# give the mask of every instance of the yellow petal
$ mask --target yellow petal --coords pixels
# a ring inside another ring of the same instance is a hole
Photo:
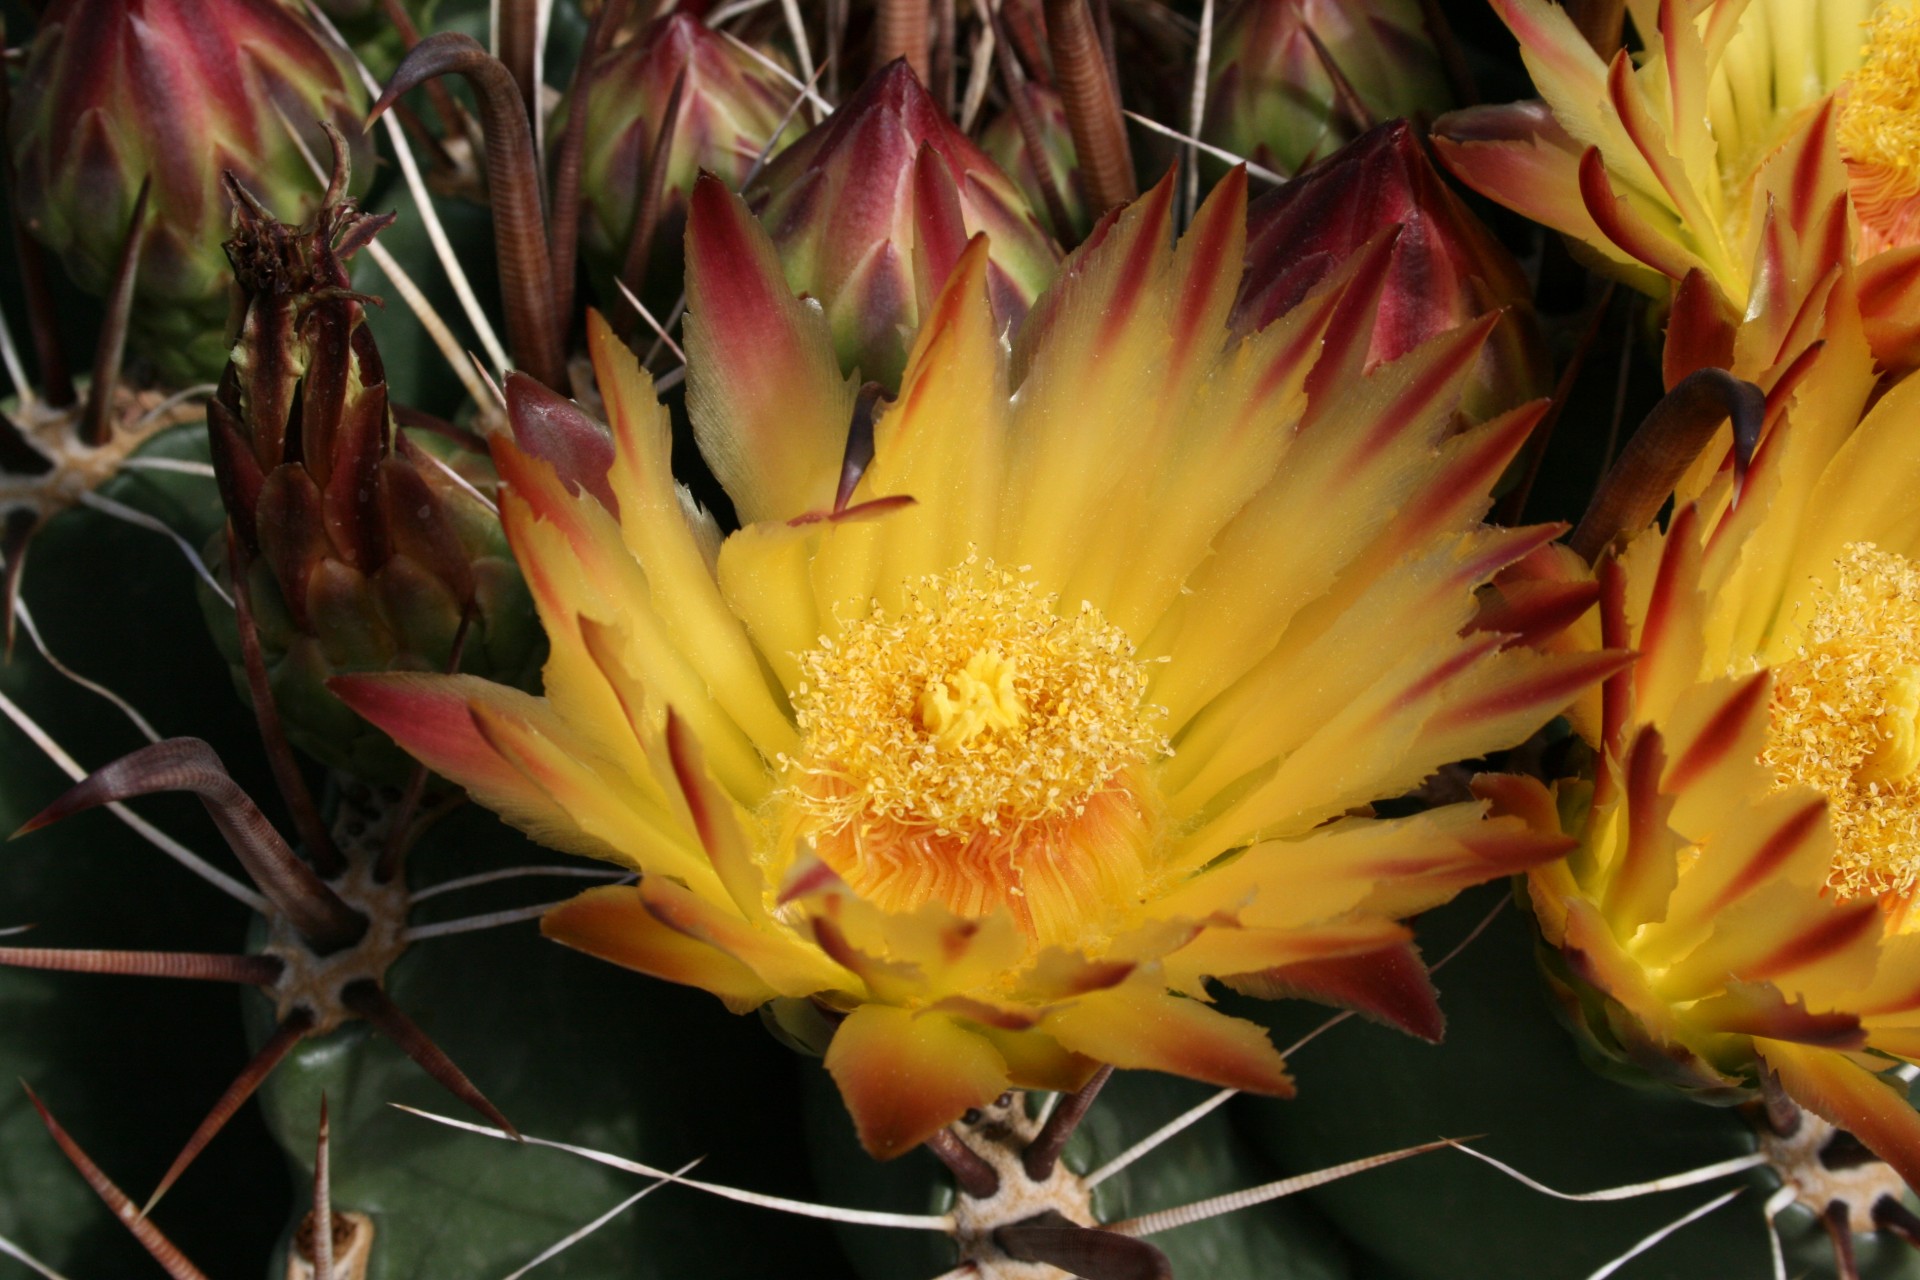
[[[543,935],[609,962],[673,982],[699,987],[719,997],[733,1013],[747,1012],[774,998],[778,993],[738,960],[715,947],[663,924],[648,910],[637,887],[623,885],[592,889],[546,913],[541,922]]]
[[[1262,1030],[1250,1023],[1227,1016],[1198,1001],[1169,995],[1144,977],[1118,988],[1091,994],[1047,1018],[1041,1028],[1068,1048],[1121,1068],[1158,1070],[1226,1087],[1279,1096],[1290,1096],[1294,1089],[1282,1059]]]
[[[782,698],[769,686],[746,631],[727,606],[703,552],[688,526],[670,467],[671,422],[666,410],[655,402],[651,380],[597,312],[589,318],[589,344],[616,441],[615,460],[608,478],[619,505],[619,521],[626,547],[643,567],[653,606],[680,653],[700,672],[713,697],[769,758],[796,749],[797,739]]]
[[[824,1062],[839,1087],[865,1149],[877,1159],[891,1159],[915,1147],[973,1107],[985,1105],[1008,1088],[1007,1063],[987,1040],[937,1013],[917,1015],[899,1008],[868,1004],[855,1009],[837,1029]]]

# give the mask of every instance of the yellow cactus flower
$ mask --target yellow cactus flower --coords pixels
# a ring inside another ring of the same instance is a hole
[[[1845,156],[1868,252],[1920,243],[1920,9],[1913,0],[1883,0],[1867,23],[1867,37],[1860,66],[1845,87],[1839,123],[1839,140]]]
[[[1769,389],[1763,436],[1737,494],[1729,447],[1712,448],[1681,482],[1669,527],[1640,534],[1599,564],[1600,606],[1566,642],[1632,647],[1640,656],[1575,714],[1593,730],[1598,756],[1591,792],[1498,778],[1482,788],[1508,812],[1529,813],[1542,830],[1578,831],[1582,846],[1565,860],[1529,872],[1531,899],[1546,943],[1546,970],[1570,1022],[1605,1056],[1676,1086],[1723,1100],[1751,1096],[1768,1070],[1799,1105],[1856,1134],[1912,1185],[1920,1185],[1920,1115],[1877,1073],[1920,1050],[1920,725],[1920,519],[1911,498],[1920,488],[1920,379],[1906,378],[1880,394],[1846,265],[1810,282],[1790,254],[1779,275],[1804,282],[1772,293],[1741,337],[1771,334],[1781,345],[1743,342],[1743,355],[1778,359],[1772,368],[1742,370]],[[1585,579],[1586,567],[1569,554],[1553,564],[1536,557],[1527,577],[1565,582]],[[1789,161],[1838,170],[1838,156],[1811,145]]]
[[[1920,114],[1920,11],[1913,0],[1634,0],[1628,6],[1645,52],[1637,60],[1625,48],[1607,60],[1589,46],[1565,11],[1549,0],[1491,0],[1519,42],[1541,100],[1457,111],[1436,123],[1436,149],[1456,176],[1490,197],[1566,234],[1599,260],[1595,264],[1662,301],[1692,275],[1709,285],[1726,323],[1751,313],[1750,296],[1767,271],[1767,227],[1778,220],[1797,237],[1811,230],[1775,207],[1759,175],[1790,138],[1835,117],[1835,136],[1860,229],[1861,293],[1878,357],[1904,369],[1920,359]],[[1821,202],[1801,198],[1795,206],[1811,216],[1824,212]]]
[[[1280,1056],[1260,1029],[1213,1009],[1207,983],[1339,1000],[1433,1037],[1439,1011],[1401,919],[1484,880],[1560,855],[1572,842],[1464,802],[1389,820],[1368,812],[1441,766],[1518,742],[1621,660],[1600,652],[1548,657],[1476,623],[1476,587],[1557,532],[1483,526],[1489,489],[1542,411],[1539,403],[1464,429],[1454,412],[1493,316],[1362,375],[1370,308],[1390,256],[1389,234],[1288,315],[1244,339],[1229,324],[1245,246],[1245,181],[1238,173],[1217,189],[1175,250],[1170,180],[1098,229],[1008,342],[993,318],[985,238],[975,238],[950,271],[915,265],[927,297],[898,400],[877,409],[840,376],[823,313],[788,293],[769,242],[742,202],[710,178],[695,188],[689,226],[689,408],[696,436],[744,525],[725,539],[671,478],[668,416],[629,353],[598,323],[590,343],[612,437],[576,407],[517,377],[508,389],[517,442],[498,442],[503,519],[552,639],[543,699],[467,678],[403,675],[337,680],[341,695],[413,752],[547,844],[635,868],[638,884],[594,889],[547,916],[548,935],[626,966],[709,990],[738,1011],[772,1003],[789,1029],[815,1036],[870,1152],[896,1155],[1010,1086],[1073,1090],[1105,1062],[1278,1094],[1291,1088]]]

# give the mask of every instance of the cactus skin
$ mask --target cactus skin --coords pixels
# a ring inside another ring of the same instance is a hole
[[[143,1198],[244,1057],[233,990],[212,983],[154,982],[0,968],[0,1233],[68,1277],[157,1275],[143,1252],[82,1184],[47,1137],[17,1081],[32,1084],[109,1173]],[[223,689],[227,678],[192,603],[192,571],[167,541],[83,507],[54,517],[35,543],[25,596],[53,652],[80,672],[111,685],[163,729],[184,726],[216,743],[254,795],[272,795],[250,714]],[[101,812],[13,841],[0,859],[0,926],[37,925],[5,943],[222,951],[235,948],[247,912],[157,852],[111,816]],[[249,1109],[156,1210],[156,1221],[213,1276],[256,1276],[291,1192],[281,1157]],[[11,662],[0,666],[0,691],[46,727],[82,764],[100,765],[145,741],[113,706],[51,673],[22,634]],[[224,520],[211,485],[203,478],[143,470],[121,474],[101,492],[197,536]],[[11,833],[70,783],[10,724],[0,736],[0,835]],[[141,812],[200,850],[215,838],[192,801],[142,803]],[[205,464],[205,432],[196,423],[155,438],[141,456]],[[0,1275],[28,1274],[8,1259]]]
[[[22,219],[84,290],[98,295],[107,291],[142,181],[151,179],[149,222],[139,265],[131,341],[175,387],[213,379],[224,362],[229,272],[220,248],[228,226],[222,171],[231,170],[264,201],[298,219],[316,208],[316,183],[304,154],[326,155],[323,121],[353,140],[357,172],[371,174],[371,148],[359,129],[365,96],[295,7],[278,0],[60,0],[41,19],[9,121]]]

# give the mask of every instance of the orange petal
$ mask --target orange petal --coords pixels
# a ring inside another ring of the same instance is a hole
[[[1145,977],[1108,991],[1093,993],[1048,1017],[1041,1027],[1069,1049],[1121,1068],[1157,1070],[1243,1091],[1290,1097],[1294,1088],[1283,1061],[1263,1030],[1248,1022],[1226,1016],[1197,1000],[1172,996]]]
[[[1755,1048],[1778,1075],[1787,1093],[1800,1105],[1855,1135],[1912,1186],[1920,1186],[1920,1116],[1904,1092],[1866,1071],[1839,1052],[1772,1040],[1755,1040]]]
[[[939,1013],[916,1014],[892,1006],[865,1004],[854,1010],[836,1031],[824,1062],[840,1089],[864,1148],[877,1159],[888,1160],[909,1151],[972,1107],[984,1105],[1009,1086],[1007,1063],[988,1041]]]
[[[815,947],[780,925],[758,927],[729,910],[662,876],[646,876],[637,889],[647,908],[663,925],[731,955],[783,996],[804,997],[826,990],[859,990],[859,979]]]
[[[1865,1047],[1867,1036],[1855,1014],[1840,1012],[1819,1013],[1808,1009],[1804,999],[1790,1000],[1770,983],[1733,982],[1719,995],[1695,1003],[1686,1011],[1689,1020],[1717,1031],[1772,1039],[1836,1050],[1857,1050]]]
[[[672,982],[698,987],[717,996],[735,1013],[746,1012],[775,997],[778,993],[738,960],[715,947],[665,925],[649,911],[637,886],[620,885],[592,889],[546,913],[541,924],[543,935],[604,960]]]
[[[1192,989],[1192,978],[1258,974],[1304,963],[1367,953],[1407,941],[1407,929],[1391,921],[1371,917],[1313,926],[1275,929],[1218,924],[1201,929],[1191,943],[1166,957],[1163,962],[1182,990]]]
[[[1101,1065],[1093,1059],[1066,1049],[1050,1036],[1034,1030],[1004,1030],[995,1026],[982,1026],[979,1033],[992,1044],[1006,1062],[1010,1081],[1015,1087],[1064,1093],[1075,1093],[1089,1081]]]

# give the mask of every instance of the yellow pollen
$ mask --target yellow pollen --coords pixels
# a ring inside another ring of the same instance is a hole
[[[1837,128],[1838,141],[1848,164],[1853,198],[1866,234],[1868,253],[1914,241],[1920,230],[1920,11],[1911,0],[1883,0],[1866,24],[1868,36],[1861,66],[1844,90]]]
[[[1107,904],[1137,889],[1156,828],[1147,763],[1168,751],[1158,709],[1143,703],[1148,678],[1128,636],[1088,604],[1062,611],[1058,600],[992,563],[971,559],[951,572],[907,583],[898,612],[876,607],[802,655],[794,701],[803,743],[772,803],[789,839],[806,841],[856,892],[890,910],[911,910],[931,901],[972,917],[1006,906],[1032,937],[1056,941],[1077,937]]]
[[[1849,544],[1837,565],[1837,586],[1821,590],[1797,657],[1777,665],[1767,745],[1761,760],[1773,768],[1779,785],[1807,784],[1825,793],[1838,849],[1829,881],[1841,898],[1911,893],[1920,882],[1920,702],[1920,569],[1900,556],[1879,551],[1870,544]]]
[[[1017,729],[1027,717],[1027,706],[1015,685],[1015,665],[994,650],[976,650],[961,670],[930,682],[919,702],[920,724],[948,749],[964,748],[984,733]]]

